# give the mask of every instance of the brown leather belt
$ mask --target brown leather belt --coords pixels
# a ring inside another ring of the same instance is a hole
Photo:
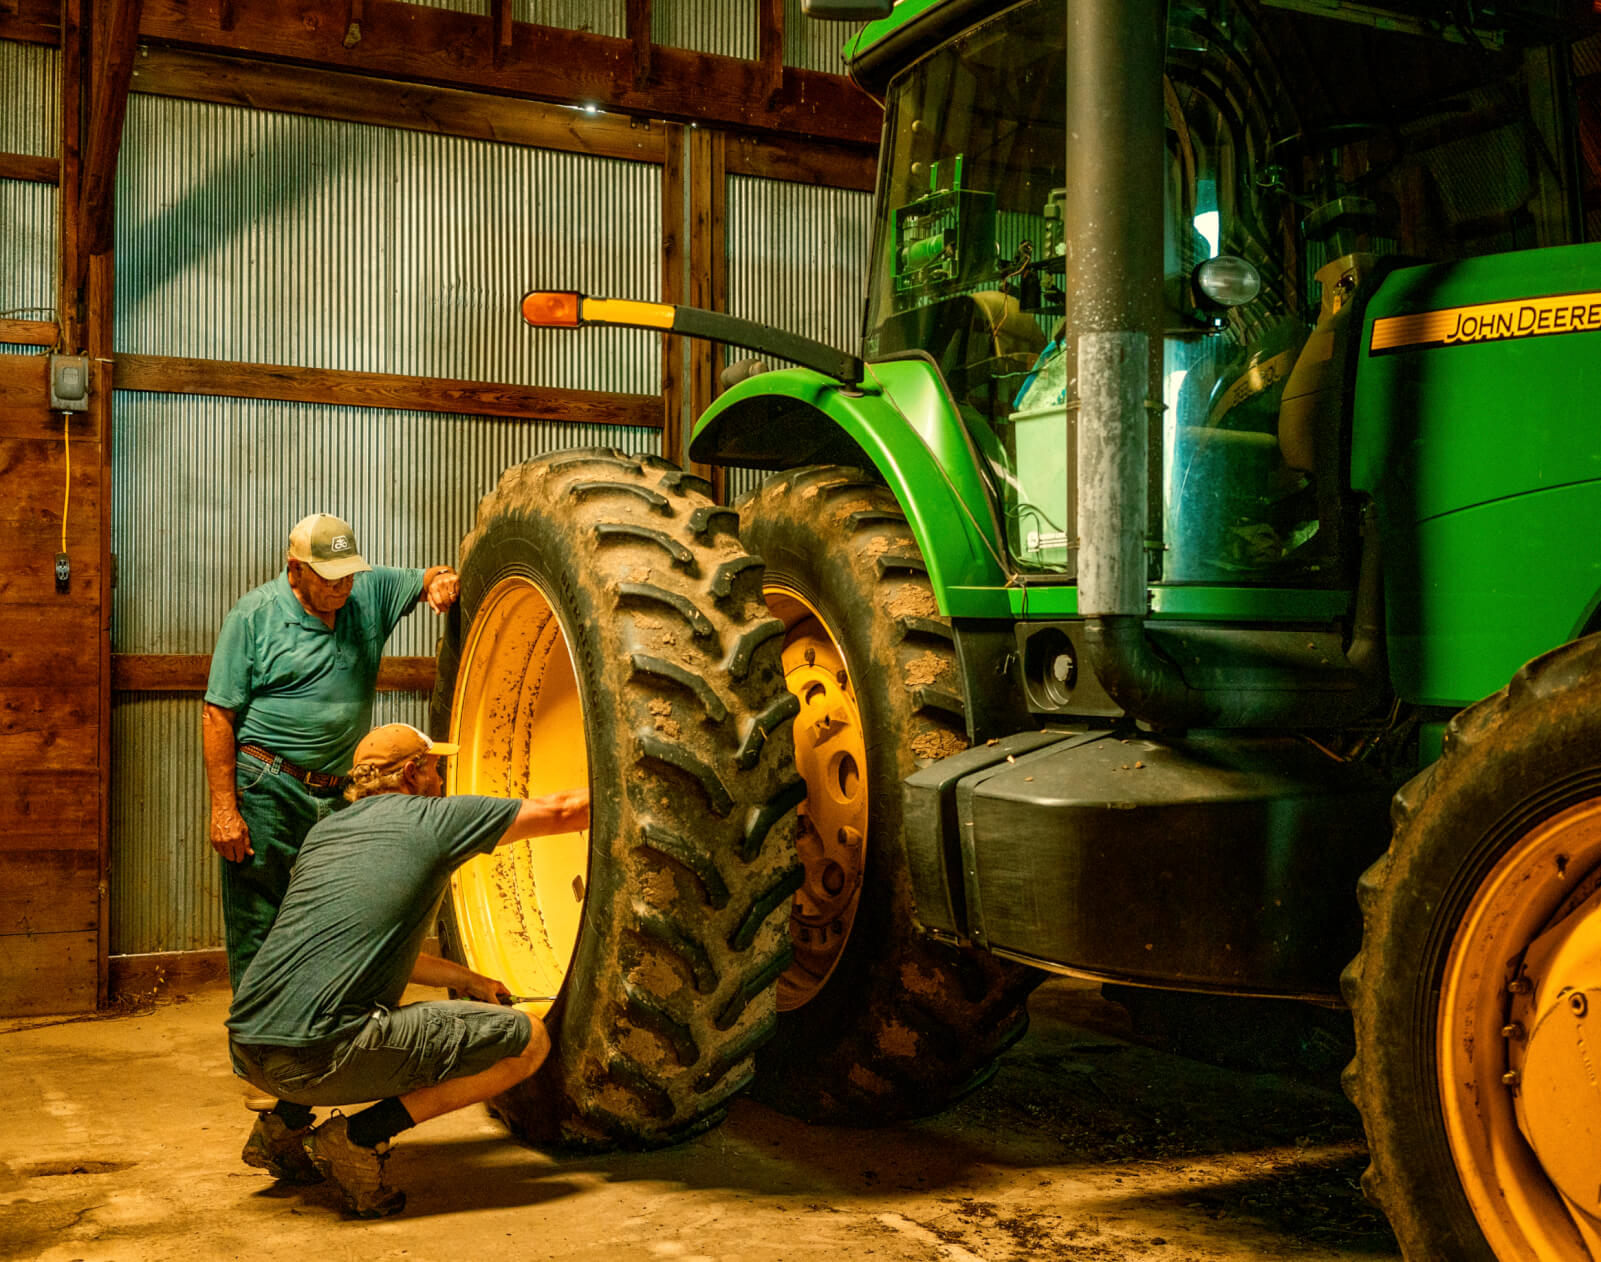
[[[272,773],[284,773],[313,789],[326,790],[342,789],[346,782],[346,777],[332,774],[308,771],[262,747],[250,744],[242,744],[238,746],[239,751],[269,765]]]

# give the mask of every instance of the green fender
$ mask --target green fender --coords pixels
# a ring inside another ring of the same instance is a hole
[[[742,381],[721,395],[696,423],[689,451],[692,461],[770,470],[820,464],[872,465],[897,497],[923,554],[940,612],[950,617],[992,614],[996,589],[1005,588],[1008,578],[998,523],[980,471],[979,455],[935,366],[925,358],[911,357],[867,364],[864,382],[850,387],[809,369],[795,368],[762,373]]]

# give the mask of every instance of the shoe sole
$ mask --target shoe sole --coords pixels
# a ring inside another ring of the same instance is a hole
[[[258,1150],[250,1149],[241,1154],[243,1162],[251,1167],[263,1170],[279,1181],[300,1185],[312,1185],[323,1182],[326,1178],[325,1174],[311,1162],[309,1169],[292,1171],[287,1167],[277,1162],[269,1155]]]

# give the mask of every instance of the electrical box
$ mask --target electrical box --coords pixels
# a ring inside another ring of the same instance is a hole
[[[50,405],[51,411],[76,412],[86,411],[88,407],[90,368],[89,357],[76,356],[50,355],[49,360]]]

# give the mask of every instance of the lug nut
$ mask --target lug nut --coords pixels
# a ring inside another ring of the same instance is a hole
[[[1522,1041],[1526,1035],[1525,1027],[1519,1022],[1512,1022],[1502,1027],[1501,1034],[1504,1039]]]
[[[1503,1084],[1509,1087],[1515,1087],[1519,1085],[1521,1077],[1518,1071],[1514,1070],[1510,1070],[1503,1074],[1501,1080]]]
[[[1527,994],[1532,992],[1532,984],[1527,977],[1520,976],[1512,979],[1507,985],[1508,992],[1515,994]]]

